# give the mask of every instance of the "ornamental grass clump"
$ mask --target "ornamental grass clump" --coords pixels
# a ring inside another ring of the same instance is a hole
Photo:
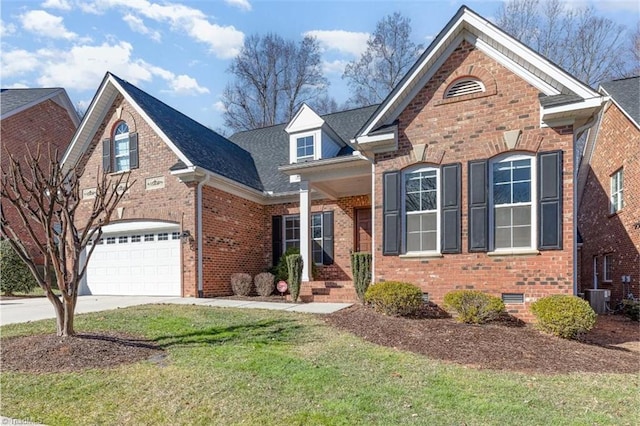
[[[231,284],[234,295],[241,296],[248,296],[252,289],[252,278],[250,274],[244,273],[236,273],[231,276]]]
[[[595,324],[597,316],[587,301],[575,296],[563,295],[553,295],[539,299],[531,305],[531,310],[537,320],[536,327],[542,331],[548,333],[567,339],[571,339],[575,338],[582,333],[588,332]]]
[[[387,315],[396,316],[410,316],[416,314],[422,304],[422,291],[416,286],[412,284],[403,282],[388,281],[388,282],[377,283],[369,287],[365,293],[364,297],[365,303],[370,304],[376,311]]]
[[[446,294],[444,298],[444,308],[453,313],[457,320],[464,323],[475,324],[482,324],[496,319],[505,312],[505,306],[503,301],[499,297],[492,296],[477,290],[456,290]]]
[[[264,273],[257,274],[254,279],[254,283],[256,291],[259,295],[264,297],[269,296],[274,292],[275,288],[274,275],[268,272],[262,272]]]
[[[296,302],[299,296],[301,285],[301,281],[303,265],[303,260],[301,254],[293,254],[286,257],[286,259],[288,270],[288,281],[289,291],[291,295],[292,301]]]
[[[362,252],[351,253],[351,262],[354,286],[358,297],[362,304],[364,302],[364,296],[371,282],[371,267],[372,257],[371,253]]]

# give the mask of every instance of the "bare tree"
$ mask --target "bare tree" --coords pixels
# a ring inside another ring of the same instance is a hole
[[[399,12],[386,16],[377,23],[375,32],[368,38],[366,50],[359,59],[347,64],[342,79],[346,79],[352,95],[348,103],[354,106],[366,106],[381,102],[400,81],[417,59],[423,49],[422,44],[417,45],[411,41],[411,22],[410,18],[402,16]]]
[[[2,171],[0,194],[8,203],[8,207],[16,210],[18,219],[10,218],[3,209],[0,219],[0,229],[2,237],[8,240],[19,256],[27,265],[54,308],[56,315],[58,336],[74,335],[73,322],[79,285],[86,271],[86,267],[96,245],[87,246],[90,241],[97,241],[102,234],[102,226],[108,224],[117,205],[131,186],[125,174],[112,181],[106,173],[99,173],[96,184],[96,193],[88,215],[80,222],[78,212],[81,205],[80,184],[81,172],[75,167],[65,170],[59,160],[57,152],[53,153],[49,150],[49,158],[44,158],[39,145],[35,154],[28,150],[23,162],[7,152],[8,168]],[[25,233],[35,249],[30,249],[23,239]],[[44,260],[44,267],[39,269],[36,259],[41,256]],[[59,287],[61,298],[53,292],[54,282]],[[87,247],[86,257],[82,259],[83,253]]]
[[[254,35],[247,37],[240,53],[232,62],[229,71],[235,78],[234,82],[227,85],[223,93],[222,99],[225,109],[224,115],[225,125],[235,131],[255,129],[288,121],[303,102],[309,102],[322,95],[326,94],[327,80],[323,75],[319,44],[314,37],[306,37],[298,44],[274,34],[262,36]]]
[[[625,27],[617,24],[607,18],[597,16],[593,7],[569,8],[558,0],[510,0],[502,4],[497,14],[497,25],[511,35],[554,62],[580,80],[594,87],[600,82],[627,75],[632,64],[632,54],[626,45]]]

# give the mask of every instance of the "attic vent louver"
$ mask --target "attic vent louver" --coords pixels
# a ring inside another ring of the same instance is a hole
[[[456,82],[449,87],[445,92],[444,98],[446,99],[465,95],[484,92],[485,88],[481,81],[474,79],[464,79]]]

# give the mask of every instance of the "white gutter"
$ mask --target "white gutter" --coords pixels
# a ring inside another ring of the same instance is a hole
[[[197,184],[197,222],[197,228],[198,232],[197,239],[197,268],[198,274],[197,281],[197,298],[203,298],[203,251],[202,214],[202,188],[204,184],[209,178],[208,175]]]
[[[598,121],[598,114],[594,114],[588,122],[574,131],[573,152],[573,166],[574,164],[573,178],[573,245],[572,249],[573,253],[573,295],[577,296],[578,292],[577,271],[577,262],[578,248],[577,244],[578,228],[578,218],[577,197],[578,187],[577,183],[579,170],[577,166],[577,156],[575,146],[577,140],[582,133],[595,125]]]

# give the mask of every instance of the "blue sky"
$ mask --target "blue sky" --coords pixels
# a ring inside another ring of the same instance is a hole
[[[207,0],[185,1],[157,0],[3,0],[1,6],[1,84],[3,88],[22,87],[64,87],[74,103],[83,109],[89,104],[106,71],[111,71],[205,125],[218,130],[223,124],[220,96],[231,76],[226,72],[231,60],[241,47],[245,36],[273,32],[289,39],[299,40],[306,34],[316,35],[322,47],[325,75],[330,80],[329,92],[340,104],[350,96],[341,75],[345,64],[358,57],[365,47],[368,35],[383,16],[398,11],[412,19],[413,41],[427,45],[463,3],[452,1],[361,1],[349,0],[335,1]],[[599,14],[634,29],[640,18],[640,6],[637,0],[612,0],[608,1],[570,0],[571,7],[593,4]],[[484,1],[464,2],[484,18],[492,19],[502,1]]]

